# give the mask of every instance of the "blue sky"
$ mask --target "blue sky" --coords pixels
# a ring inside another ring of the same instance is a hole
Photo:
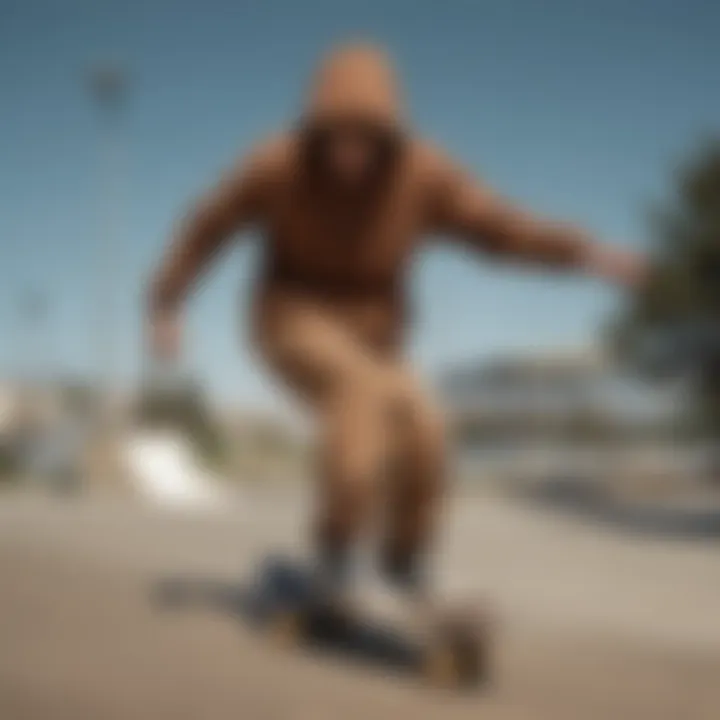
[[[118,245],[113,279],[118,291],[115,328],[118,369],[126,379],[137,371],[140,335],[139,289],[184,205],[254,140],[294,118],[313,61],[329,44],[346,37],[368,37],[386,44],[398,60],[416,125],[503,192],[537,211],[581,222],[606,240],[642,248],[647,242],[646,209],[668,191],[673,167],[720,123],[718,86],[720,6],[717,2],[660,0],[546,0],[366,0],[362,3],[339,0],[144,0],[0,1],[0,361],[5,372],[16,368],[24,351],[19,341],[16,297],[26,288],[39,288],[51,299],[48,333],[37,362],[81,372],[94,367],[91,325],[99,281],[93,274],[104,209],[98,151],[99,123],[87,95],[86,74],[93,62],[116,59],[127,67],[133,82],[122,124],[122,167],[116,212]],[[511,349],[584,344],[622,300],[615,292],[592,281],[493,267],[438,247],[419,262],[413,286],[419,314],[412,351],[422,367],[431,372],[449,362]],[[241,327],[257,247],[251,238],[219,265],[189,307],[188,360],[217,395],[257,406],[275,402],[272,387],[250,356]]]

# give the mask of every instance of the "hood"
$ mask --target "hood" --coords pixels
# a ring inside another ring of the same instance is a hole
[[[382,50],[367,44],[349,44],[340,47],[329,53],[321,62],[314,75],[304,114],[304,121],[310,125],[331,123],[337,121],[358,121],[371,123],[393,131],[399,131],[403,123],[402,103],[395,73],[391,61]]]

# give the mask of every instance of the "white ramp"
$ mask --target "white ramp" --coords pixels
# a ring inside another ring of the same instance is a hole
[[[131,436],[124,445],[124,460],[135,489],[142,497],[156,504],[184,508],[220,506],[229,498],[221,485],[219,479],[200,466],[189,442],[180,435],[170,432],[146,432]]]

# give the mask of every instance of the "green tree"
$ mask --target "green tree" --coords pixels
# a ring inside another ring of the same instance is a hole
[[[657,369],[656,358],[670,359],[670,366],[688,371],[700,415],[720,432],[720,138],[708,142],[677,172],[674,195],[663,207],[652,212],[651,227],[655,243],[651,251],[652,272],[650,280],[638,294],[613,328],[613,337],[620,352],[638,361],[640,368],[650,372]],[[650,347],[662,352],[640,352]]]
[[[198,385],[191,383],[186,383],[168,388],[149,385],[143,389],[138,410],[139,419],[145,426],[170,427],[181,432],[190,438],[206,461],[213,465],[219,465],[224,461],[225,449],[222,434],[213,419],[204,399],[204,394]]]

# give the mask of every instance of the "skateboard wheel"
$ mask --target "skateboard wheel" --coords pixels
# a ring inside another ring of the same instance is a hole
[[[483,643],[465,638],[455,647],[456,660],[458,667],[458,685],[468,689],[473,688],[477,688],[487,680],[486,674],[485,651]]]
[[[425,657],[424,670],[425,679],[433,686],[444,689],[476,688],[484,682],[484,666],[481,649],[470,642],[460,642],[456,643],[446,642],[428,650]]]
[[[301,613],[288,611],[283,611],[274,615],[269,619],[267,627],[267,634],[275,645],[282,648],[289,648],[298,645],[303,639],[305,632],[305,620]]]
[[[423,673],[426,680],[432,686],[445,689],[449,689],[458,685],[459,671],[456,654],[453,650],[449,643],[442,643],[429,648],[424,659]]]

